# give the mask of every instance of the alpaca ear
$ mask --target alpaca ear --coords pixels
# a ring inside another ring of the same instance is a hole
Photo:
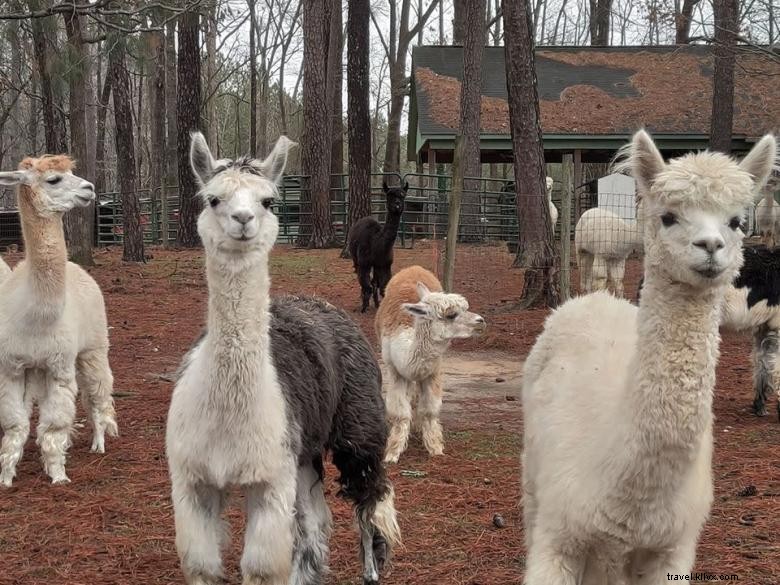
[[[405,194],[408,192],[409,186],[408,180],[406,180],[404,181],[403,190]]]
[[[289,150],[297,146],[297,143],[291,140],[287,136],[283,135],[278,138],[272,152],[260,163],[259,167],[264,176],[273,182],[278,184],[281,178],[287,162]]]
[[[637,192],[641,194],[648,192],[655,178],[665,167],[664,159],[648,133],[644,129],[636,132],[630,144],[622,148],[618,154],[618,158],[626,158],[616,166],[616,170],[630,170],[637,183]]]
[[[419,297],[422,302],[430,294],[430,290],[428,288],[425,284],[421,282],[417,282],[416,286]]]
[[[191,167],[200,185],[203,186],[211,179],[214,173],[215,163],[209,147],[202,132],[191,132],[190,159]]]
[[[767,134],[755,145],[744,159],[740,162],[740,168],[752,175],[759,191],[763,187],[778,164],[777,142],[775,138],[772,134]]]
[[[430,308],[426,304],[422,303],[403,303],[401,307],[414,317],[427,320],[431,318]]]
[[[9,171],[7,172],[0,172],[0,185],[9,187],[21,184],[30,184],[28,173],[24,171]]]
[[[385,178],[383,178],[382,189],[385,194],[387,193],[389,189]]]

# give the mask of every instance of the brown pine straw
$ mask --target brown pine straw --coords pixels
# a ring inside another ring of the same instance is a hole
[[[122,264],[120,250],[99,251],[93,273],[102,287],[108,305],[120,438],[108,439],[106,455],[89,454],[90,429],[78,429],[67,467],[72,484],[51,487],[42,470],[34,438],[28,442],[13,489],[0,491],[0,585],[98,585],[163,585],[183,583],[175,550],[169,481],[164,453],[164,429],[172,383],[167,379],[204,323],[206,292],[199,251],[155,251],[148,265]],[[444,417],[446,454],[430,460],[415,439],[392,471],[404,543],[397,551],[384,581],[387,585],[507,585],[521,582],[524,560],[520,497],[519,455],[522,420],[520,402],[493,395],[466,399],[448,393],[444,400],[458,403],[459,408]],[[752,399],[749,337],[725,334],[715,400],[715,502],[698,550],[697,571],[738,574],[741,584],[777,585],[780,565],[780,428],[775,416],[775,397],[768,403],[772,416],[757,418],[747,410]],[[522,360],[538,334],[548,311],[517,311],[513,307],[522,283],[522,271],[507,269],[512,260],[504,247],[459,247],[456,287],[488,321],[491,329],[483,339],[455,344],[454,351],[501,351]],[[319,293],[350,312],[373,341],[372,313],[358,314],[359,292],[350,261],[338,259],[338,250],[308,251],[281,247],[272,254],[274,292]],[[334,531],[331,541],[331,585],[361,584],[357,537],[350,508],[335,496],[335,469],[328,465],[328,498],[334,513]],[[240,494],[235,494],[228,513],[232,537],[225,559],[229,583],[241,583],[238,571],[243,526]],[[396,250],[396,269],[416,262],[435,269],[435,252],[418,242],[413,250]],[[627,295],[635,294],[640,265],[630,260],[626,280]],[[493,527],[494,514],[503,516],[505,528]],[[519,388],[506,390],[519,398]]]

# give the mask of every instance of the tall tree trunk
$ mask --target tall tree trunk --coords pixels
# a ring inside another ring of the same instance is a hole
[[[714,0],[715,34],[715,61],[713,81],[713,97],[710,136],[710,145],[711,149],[727,153],[731,152],[733,124],[734,96],[734,73],[736,57],[737,13],[737,0]]]
[[[165,210],[167,206],[156,203],[166,196],[166,191],[163,184],[166,173],[166,137],[165,133],[166,111],[166,66],[165,37],[162,31],[151,32],[148,38],[149,52],[151,59],[152,74],[149,82],[151,117],[151,149],[150,172],[150,186],[152,203],[156,206],[153,216],[157,218],[157,213]],[[165,226],[167,222],[161,221],[161,226]],[[153,231],[157,230],[155,225]]]
[[[119,189],[121,193],[123,224],[123,260],[128,261],[141,262],[145,260],[142,228],[140,220],[140,210],[137,191],[137,183],[133,134],[132,110],[129,75],[126,66],[126,42],[122,33],[113,34],[109,42],[109,70],[112,80],[111,84],[113,95],[115,123],[115,135]]]
[[[95,180],[94,169],[90,167],[90,157],[88,153],[86,121],[87,82],[90,72],[89,62],[82,36],[82,26],[81,17],[75,12],[64,13],[68,52],[71,68],[68,78],[69,87],[70,125],[70,152],[79,165],[79,175],[91,182]],[[92,253],[95,205],[91,203],[88,207],[76,208],[64,215],[64,228],[69,255],[72,261],[87,266],[94,264]]]
[[[468,11],[467,5],[468,0],[453,0],[453,45],[461,45],[464,43],[465,35],[465,30],[467,25]]]
[[[250,118],[250,128],[249,153],[256,154],[257,150],[257,56],[256,41],[257,33],[256,4],[255,0],[248,0],[250,16],[250,44],[249,48],[250,86],[250,96],[249,100]]]
[[[52,84],[50,66],[50,52],[48,46],[48,35],[47,30],[53,17],[46,18],[33,18],[31,24],[33,48],[40,85],[44,131],[45,135],[45,146],[48,153],[55,154],[62,152],[62,138],[60,134],[60,123],[56,112]],[[31,11],[36,11],[45,7],[46,3],[42,0],[29,0],[28,4]]]
[[[688,44],[690,41],[690,29],[693,9],[701,0],[684,0],[680,10],[675,12],[675,22],[676,44]],[[675,3],[678,4],[679,0]]]
[[[524,287],[521,297],[521,305],[526,307],[542,304],[555,307],[559,301],[556,260],[553,244],[553,236],[545,186],[545,165],[534,56],[531,16],[527,0],[502,0],[505,37],[505,58],[510,124],[513,148],[519,233],[518,251],[514,266],[524,267]]]
[[[206,119],[207,140],[212,152],[219,154],[218,124],[216,102],[217,104],[216,90],[217,26],[216,3],[208,6],[204,19],[207,25],[205,34],[206,42],[206,94],[204,102],[205,115]]]
[[[468,241],[474,241],[479,238],[480,226],[480,201],[481,181],[472,179],[481,177],[481,153],[480,144],[482,59],[486,30],[484,24],[485,0],[464,0],[465,8],[465,23],[463,57],[463,78],[460,95],[460,130],[463,137],[463,145],[462,152],[465,160],[460,161],[463,171],[462,175],[472,180],[464,179],[462,187],[462,197],[461,222],[463,236]]]
[[[178,148],[177,107],[178,85],[178,77],[176,43],[176,20],[172,19],[166,23],[166,36],[165,43],[166,65],[166,159],[167,184],[175,185],[178,179]]]
[[[328,26],[326,0],[303,0],[303,32],[304,44],[303,67],[303,123],[301,164],[303,174],[308,176],[308,185],[301,195],[301,222],[298,241],[298,245],[313,248],[322,248],[335,246],[335,235],[331,219],[329,193],[329,174],[331,145],[329,112],[327,100],[327,30]]]
[[[194,247],[200,244],[197,230],[197,218],[202,206],[197,198],[197,186],[189,164],[190,133],[200,128],[201,86],[199,39],[199,14],[193,9],[182,13],[179,18],[178,43],[178,96],[177,105],[179,197],[180,204],[179,209],[177,244],[184,247]]]
[[[609,38],[612,4],[612,0],[589,0],[590,10],[590,25],[591,45],[598,46],[607,46],[609,43]]]
[[[360,219],[371,214],[371,187],[370,180],[372,149],[365,146],[372,144],[369,97],[370,83],[369,73],[370,53],[370,5],[369,0],[348,0],[347,43],[347,74],[348,108],[349,208],[347,231]],[[346,244],[341,256],[348,257]]]
[[[105,149],[106,122],[111,91],[111,73],[109,69],[106,74],[102,89],[99,98],[99,108],[97,114],[96,136],[95,147],[95,189],[98,194],[105,192],[107,188],[106,176]]]
[[[331,156],[330,173],[334,175],[341,175],[344,170],[344,140],[342,91],[343,87],[343,9],[342,0],[329,0],[332,4],[330,12],[327,91],[332,124],[331,131]],[[333,177],[335,187],[340,186],[340,176]]]

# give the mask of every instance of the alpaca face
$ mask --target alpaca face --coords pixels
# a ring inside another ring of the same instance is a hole
[[[648,135],[640,130],[629,149],[628,167],[632,168],[641,200],[641,218],[644,222],[646,265],[663,274],[670,281],[702,289],[729,284],[735,277],[742,263],[742,251],[744,209],[752,202],[757,184],[761,186],[774,166],[777,145],[771,135],[758,143],[741,164],[723,154],[707,152],[687,155],[666,163]]]
[[[440,292],[432,292],[422,283],[417,282],[417,289],[420,299],[420,303],[404,303],[402,307],[419,321],[426,321],[430,323],[431,337],[436,341],[444,341],[474,337],[479,335],[486,330],[486,323],[483,317],[475,313],[468,311],[469,307],[467,300],[462,296],[457,294]]]
[[[406,181],[402,187],[395,187],[389,188],[386,182],[383,182],[383,191],[386,196],[386,207],[388,212],[393,212],[399,214],[403,212],[405,204],[404,202],[408,191],[409,185]]]
[[[206,249],[214,251],[247,252],[254,250],[269,251],[278,236],[278,221],[272,210],[272,206],[287,158],[288,150],[296,144],[284,137],[280,137],[270,155],[262,161],[247,157],[233,161],[229,159],[214,160],[202,134],[195,132],[192,136],[190,159],[192,168],[201,186],[199,193],[204,201],[204,208],[198,220],[198,231]]]
[[[85,207],[95,200],[94,186],[84,179],[73,174],[69,168],[51,168],[52,165],[40,165],[41,169],[33,167],[36,161],[47,161],[46,157],[41,159],[27,159],[20,170],[0,173],[0,184],[5,186],[24,185],[30,188],[20,192],[20,197],[25,197],[40,214],[47,215],[66,212],[76,207]],[[53,159],[60,157],[49,157]]]

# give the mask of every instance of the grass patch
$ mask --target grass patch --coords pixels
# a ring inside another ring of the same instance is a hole
[[[457,442],[464,445],[459,450],[468,460],[476,460],[493,459],[517,456],[520,452],[520,436],[514,433],[502,432],[495,433],[470,431],[446,432],[445,444],[449,442]]]

